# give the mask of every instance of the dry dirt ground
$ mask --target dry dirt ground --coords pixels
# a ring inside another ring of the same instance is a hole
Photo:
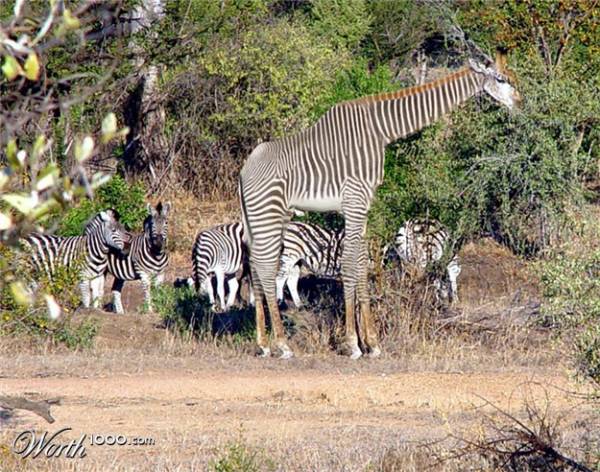
[[[561,420],[562,450],[576,456],[578,447],[599,429],[591,408],[572,392],[585,392],[561,359],[560,349],[549,339],[528,353],[510,346],[491,351],[473,342],[460,351],[444,352],[443,346],[402,358],[385,352],[381,359],[352,361],[332,352],[315,355],[302,354],[288,361],[255,358],[245,349],[226,349],[176,338],[152,315],[131,314],[119,317],[111,313],[101,312],[84,315],[98,317],[102,327],[93,350],[78,352],[50,349],[0,349],[0,395],[19,395],[33,400],[60,399],[60,403],[50,408],[56,422],[52,424],[25,410],[0,413],[0,470],[204,470],[219,459],[236,457],[236,451],[247,446],[251,452],[241,457],[260,463],[258,470],[381,470],[384,457],[391,451],[402,451],[399,470],[440,470],[445,467],[427,465],[427,454],[417,460],[415,452],[425,444],[438,443],[449,452],[462,444],[458,438],[473,438],[482,433],[485,417],[504,419],[495,407],[524,419],[527,405],[535,407],[553,421]],[[524,269],[501,249],[484,246],[464,248],[463,304],[477,312],[493,306],[498,312],[527,304],[523,294],[536,294]],[[55,432],[63,428],[73,428],[60,436],[62,444],[85,435],[86,458],[69,459],[19,458],[10,450],[18,433],[28,430]],[[140,437],[151,445],[90,445],[91,435],[122,435],[130,441]],[[140,299],[139,287],[131,283],[124,296],[126,308],[133,309]],[[184,256],[176,266],[185,271]]]

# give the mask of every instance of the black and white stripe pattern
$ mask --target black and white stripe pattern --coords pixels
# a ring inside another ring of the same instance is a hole
[[[234,304],[239,287],[239,282],[245,274],[244,266],[245,256],[245,245],[243,241],[243,225],[239,222],[228,224],[219,225],[210,229],[199,232],[193,245],[192,258],[194,284],[198,292],[203,291],[207,293],[211,303],[216,304],[211,279],[211,274],[217,278],[217,291],[222,309],[228,309]],[[229,293],[225,303],[225,290],[224,283],[227,278]]]
[[[168,216],[171,205],[168,201],[165,205],[159,202],[155,209],[148,205],[149,214],[145,220],[143,233],[132,236],[129,254],[124,255],[114,251],[109,252],[108,267],[108,272],[114,276],[112,291],[114,309],[116,313],[124,313],[121,297],[121,292],[125,281],[140,280],[143,288],[144,297],[148,310],[152,312],[151,285],[160,285],[163,281],[169,258],[167,250],[168,232]]]
[[[334,231],[325,229],[317,225],[297,222],[290,222],[283,240],[283,247],[280,259],[280,263],[276,281],[278,301],[282,301],[284,297],[284,288],[286,284],[294,303],[299,308],[302,304],[298,292],[298,283],[302,265],[315,275],[326,278],[338,278],[341,274],[341,258],[344,235],[344,231]]]
[[[439,221],[427,219],[412,219],[404,222],[397,233],[392,247],[387,246],[385,250],[386,257],[395,252],[402,263],[422,271],[432,264],[436,263],[445,259],[450,261],[445,267],[451,291],[445,290],[443,281],[438,279],[434,280],[438,290],[443,297],[449,295],[452,301],[458,301],[457,278],[461,271],[458,255],[452,253],[451,240],[448,232]]]
[[[470,66],[431,83],[386,94],[345,102],[332,107],[317,123],[296,135],[258,145],[252,152],[242,170],[240,178],[240,194],[245,232],[247,238],[254,291],[258,301],[256,305],[257,341],[265,356],[270,354],[266,333],[265,312],[261,301],[264,295],[269,310],[276,343],[284,358],[294,355],[287,344],[276,296],[276,278],[283,237],[294,210],[321,211],[336,211],[343,214],[345,221],[345,238],[342,266],[346,315],[346,342],[354,359],[361,356],[356,328],[355,299],[360,303],[362,340],[373,357],[381,354],[376,333],[371,317],[367,279],[368,256],[364,239],[368,211],[376,189],[383,180],[385,147],[389,143],[419,130],[483,90],[511,108],[518,97],[516,92],[496,70],[473,62]]]
[[[35,233],[30,234],[23,242],[30,247],[32,264],[36,270],[44,273],[51,279],[60,265],[70,267],[76,264],[81,264],[80,277],[80,287],[83,306],[87,308],[92,303],[94,307],[98,307],[102,297],[104,277],[108,262],[109,249],[125,252],[129,249],[130,236],[119,222],[117,213],[113,210],[109,209],[96,214],[87,224],[83,235],[68,237],[64,237]]]

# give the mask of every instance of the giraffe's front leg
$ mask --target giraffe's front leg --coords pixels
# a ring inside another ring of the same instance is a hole
[[[352,359],[358,359],[362,354],[358,344],[355,310],[357,297],[361,310],[361,327],[360,332],[363,342],[370,351],[370,355],[375,357],[379,355],[380,351],[371,316],[367,274],[368,262],[365,240],[367,216],[373,192],[370,188],[366,187],[360,182],[348,182],[342,208],[345,220],[345,228],[346,232],[342,257],[342,273],[346,313],[346,342]]]

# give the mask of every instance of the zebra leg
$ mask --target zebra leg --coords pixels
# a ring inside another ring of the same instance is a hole
[[[224,272],[220,271],[216,271],[215,273],[217,280],[217,291],[219,298],[221,309],[221,310],[225,310],[226,308],[225,297],[225,293],[224,282],[225,276]]]
[[[91,303],[93,308],[99,308],[103,297],[104,280],[104,276],[103,275],[96,277],[90,281],[91,293]]]
[[[207,276],[204,280],[201,285],[201,290],[208,295],[209,301],[212,307],[214,308],[215,302],[214,293],[212,284],[212,280],[210,276]]]
[[[284,287],[286,283],[287,279],[287,275],[285,274],[281,274],[281,270],[280,272],[276,278],[276,289],[277,299],[280,304],[284,301]]]
[[[151,296],[151,290],[152,282],[151,278],[148,274],[144,273],[140,273],[140,278],[142,285],[144,297],[144,302],[147,308],[147,311],[151,313],[153,308],[152,309]]]
[[[112,293],[113,305],[114,311],[118,314],[124,314],[124,311],[121,298],[121,292],[124,285],[124,280],[115,277],[112,287]]]
[[[90,294],[91,286],[90,288],[91,283],[90,280],[82,280],[79,285],[81,293],[81,301],[84,308],[88,308],[90,307],[91,299],[91,292]]]
[[[300,276],[300,265],[295,265],[289,270],[286,282],[292,298],[296,307],[299,308],[303,305],[299,295],[298,290],[298,284]]]
[[[461,268],[457,257],[455,256],[447,267],[447,271],[450,284],[450,288],[451,300],[452,303],[460,301],[458,299],[457,280],[458,276],[461,272]]]
[[[235,277],[233,277],[228,280],[228,286],[229,292],[227,300],[226,309],[230,309],[235,303],[236,298],[239,288],[239,284],[240,286],[238,279]]]

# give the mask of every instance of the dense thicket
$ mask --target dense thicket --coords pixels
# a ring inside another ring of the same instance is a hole
[[[200,198],[235,198],[238,172],[249,152],[260,142],[294,132],[313,123],[329,106],[348,98],[400,88],[440,76],[483,49],[491,55],[498,45],[509,49],[508,62],[524,101],[521,109],[511,114],[482,96],[419,134],[390,146],[386,163],[387,175],[371,214],[370,234],[374,240],[388,239],[403,219],[417,214],[438,217],[462,238],[488,232],[520,253],[532,253],[542,248],[561,230],[563,209],[584,199],[586,184],[597,179],[598,167],[600,53],[599,8],[594,0],[427,2],[403,0],[267,0],[225,1],[201,0],[165,1],[131,0],[107,2],[86,12],[86,34],[73,33],[64,44],[44,50],[41,79],[18,92],[34,94],[37,86],[52,91],[50,98],[60,104],[10,128],[6,119],[0,138],[3,144],[13,135],[28,143],[41,131],[54,140],[49,156],[66,168],[73,164],[67,152],[76,136],[95,132],[105,113],[111,111],[132,130],[121,144],[103,146],[89,164],[96,169],[116,170],[131,180],[143,180],[151,193],[173,190],[191,191]],[[0,83],[3,119],[9,117],[11,85],[4,78]],[[24,2],[32,18],[45,12],[43,2]],[[8,24],[15,2],[3,2],[0,18]],[[63,2],[74,12],[88,2]],[[84,97],[63,106],[72,96]]]

